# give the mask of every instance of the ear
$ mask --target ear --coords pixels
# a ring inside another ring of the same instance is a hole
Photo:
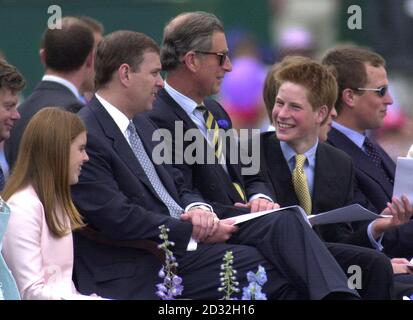
[[[40,60],[43,66],[45,66],[46,54],[46,52],[44,48],[42,48],[39,50],[39,54]]]
[[[326,105],[322,105],[317,111],[317,119],[316,119],[318,124],[324,123],[323,122],[327,117],[329,113],[328,107]]]
[[[355,104],[355,100],[357,99],[357,95],[354,92],[354,91],[348,88],[346,89],[344,89],[341,94],[342,94],[342,100],[344,103],[346,105],[351,108],[353,108]]]
[[[90,68],[93,67],[94,61],[94,50],[92,50],[87,57],[85,62],[86,66],[86,67]]]
[[[129,65],[127,64],[122,64],[118,69],[117,73],[120,83],[127,87],[129,87],[130,83],[130,76],[131,70]]]
[[[198,69],[199,62],[196,56],[196,53],[192,51],[190,51],[185,54],[183,62],[187,67],[187,68],[193,72],[196,72]]]

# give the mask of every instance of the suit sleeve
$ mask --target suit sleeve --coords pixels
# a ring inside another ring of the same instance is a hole
[[[127,188],[133,188],[132,184],[126,188],[127,182],[122,181],[123,188],[119,187],[116,167],[111,157],[116,156],[111,148],[92,134],[88,134],[87,151],[90,160],[83,167],[79,182],[72,187],[72,195],[76,206],[82,215],[86,218],[86,222],[110,239],[123,240],[133,240],[146,239],[160,242],[158,226],[164,224],[170,229],[169,236],[170,240],[175,242],[177,249],[185,249],[192,234],[192,225],[188,222],[181,221],[166,214],[159,213],[164,208],[155,209],[150,211],[139,203],[150,195],[144,193],[130,192]],[[138,179],[129,175],[124,175],[121,179]]]

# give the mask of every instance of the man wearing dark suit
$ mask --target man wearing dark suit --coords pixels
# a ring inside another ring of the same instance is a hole
[[[392,199],[392,195],[395,170],[395,164],[382,148],[366,136],[366,131],[380,128],[383,123],[387,107],[394,102],[388,90],[388,83],[384,59],[376,53],[360,47],[343,47],[334,49],[328,52],[323,59],[322,63],[335,69],[340,90],[336,106],[338,116],[328,136],[328,143],[344,151],[352,158],[356,168],[356,177],[361,197],[367,199],[372,207],[378,212],[382,211]],[[388,233],[383,240],[386,253],[393,256],[402,256],[410,259],[413,255],[413,246],[410,240],[413,235],[413,223],[410,222]]]
[[[155,128],[152,122],[145,118],[136,118],[138,113],[151,109],[156,94],[163,84],[160,72],[159,50],[153,40],[140,33],[125,31],[118,31],[106,36],[97,49],[95,65],[96,69],[96,94],[91,103],[79,112],[88,130],[87,150],[90,160],[82,169],[79,183],[72,188],[73,201],[89,225],[99,236],[98,241],[82,233],[75,235],[75,257],[74,272],[80,292],[95,292],[103,296],[116,299],[153,298],[160,264],[151,255],[129,245],[136,240],[150,240],[159,242],[159,226],[163,224],[169,228],[169,239],[175,242],[174,252],[178,263],[178,273],[183,279],[184,289],[182,298],[205,299],[219,299],[222,295],[216,290],[220,285],[219,274],[223,256],[227,250],[233,251],[237,279],[242,287],[246,282],[246,272],[256,268],[259,263],[267,269],[268,283],[264,289],[270,299],[286,299],[357,298],[356,293],[347,287],[347,279],[338,265],[319,239],[311,230],[300,214],[291,210],[247,222],[238,227],[234,226],[232,219],[218,219],[199,195],[187,189],[179,171],[169,165],[155,165],[150,156],[155,146],[151,138]],[[240,214],[234,210],[226,216]]]
[[[19,107],[21,118],[13,129],[10,141],[5,144],[5,155],[11,169],[16,161],[20,141],[27,124],[35,113],[47,106],[56,106],[61,107],[73,112],[77,112],[83,106],[80,89],[86,87],[85,83],[93,82],[93,52],[94,40],[92,31],[85,23],[74,17],[66,17],[62,19],[62,29],[52,29],[48,28],[43,32],[40,54],[41,61],[45,66],[45,74],[40,82],[36,87],[33,92]]]
[[[168,129],[176,139],[172,140],[172,157],[174,166],[181,170],[188,185],[199,191],[206,200],[227,205],[235,205],[248,208],[252,211],[265,210],[279,207],[271,199],[271,193],[264,181],[256,180],[246,184],[241,174],[240,157],[238,149],[238,143],[234,137],[231,120],[226,112],[220,104],[207,96],[218,93],[224,74],[232,70],[232,66],[228,56],[228,49],[222,24],[217,18],[207,22],[205,17],[200,16],[187,21],[169,25],[165,28],[163,42],[161,50],[161,60],[163,68],[167,73],[165,88],[160,91],[154,105],[154,109],[149,113],[149,117],[161,128]],[[181,157],[180,149],[185,150],[195,142],[195,138],[183,142],[183,146],[175,149],[176,141],[179,137],[178,130],[185,136],[190,130],[202,133],[203,138],[196,143],[204,145],[204,156],[192,164],[185,156],[182,161],[177,160]],[[207,160],[208,151],[214,150],[216,144],[207,136],[211,131],[211,124],[215,123],[228,138],[220,140],[224,151]],[[193,24],[197,26],[197,33],[192,30]],[[232,156],[238,157],[235,161],[230,161]],[[206,116],[209,112],[211,120],[210,122]]]
[[[287,58],[269,72],[264,89],[264,101],[276,132],[269,132],[261,134],[261,175],[267,177],[274,189],[277,201],[281,206],[300,205],[311,215],[345,206],[353,203],[353,189],[354,169],[351,158],[341,151],[319,141],[320,130],[329,115],[336,99],[337,86],[333,75],[318,63],[306,58]],[[383,219],[372,223],[370,227],[354,232],[350,224],[344,223],[316,226],[315,230],[324,241],[352,244],[373,248],[378,247],[377,239],[380,235],[380,231],[386,224],[389,228],[397,223],[396,219],[386,218],[385,224]],[[381,275],[369,261],[378,256],[389,263],[387,258],[379,252],[353,246],[344,246],[350,251],[341,253],[341,258],[361,260],[353,263],[363,266],[379,279]],[[400,203],[396,201],[396,209],[389,208],[387,213],[394,212],[399,217],[404,215],[397,211],[399,205],[406,206],[411,212],[411,208],[407,201]],[[368,299],[376,290],[367,285],[364,294]],[[298,173],[300,171],[305,187],[302,187]],[[302,168],[297,164],[304,155],[304,160]],[[354,250],[352,258],[350,250]]]

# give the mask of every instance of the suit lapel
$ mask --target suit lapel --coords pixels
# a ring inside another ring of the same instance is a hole
[[[312,201],[312,214],[316,214],[320,212],[320,206],[324,212],[324,208],[332,206],[331,202],[333,198],[334,199],[339,199],[341,196],[341,192],[339,187],[341,179],[341,175],[334,167],[335,164],[329,161],[327,153],[325,146],[322,142],[319,142],[316,153],[316,158],[314,176],[314,187]]]
[[[136,177],[141,181],[156,195],[156,194],[146,174],[142,168],[132,150],[123,134],[119,128],[105,109],[95,97],[94,97],[89,105],[96,117],[101,126],[102,130],[108,139],[112,141],[113,147],[117,154],[123,161],[127,167],[131,170]]]
[[[379,168],[378,168],[373,164],[368,156],[355,144],[343,134],[334,128],[333,127],[329,134],[328,140],[330,141],[333,146],[336,146],[344,151],[352,157],[355,165],[358,169],[362,171],[378,184],[382,187],[386,194],[391,198],[392,194],[393,186],[383,175]],[[394,170],[395,169],[391,170],[394,165],[390,165],[388,160],[384,160],[384,165],[389,167],[390,172],[393,172],[394,177]],[[379,150],[383,153],[385,151]],[[386,155],[383,160],[387,158]]]
[[[274,189],[278,203],[282,206],[297,205],[299,202],[292,183],[292,178],[290,170],[282,152],[279,140],[276,138],[275,134],[264,136],[263,143],[263,148],[262,148],[266,163],[266,175],[269,177]]]
[[[217,181],[221,181],[227,185],[226,189],[231,200],[235,202],[239,202],[242,201],[239,194],[235,189],[230,178],[235,176],[234,182],[235,181],[239,182],[242,186],[244,188],[243,184],[241,183],[242,179],[237,175],[230,164],[227,165],[228,173],[226,172],[220,164],[209,164],[208,167],[212,169],[215,176],[214,179]],[[164,101],[167,107],[170,108],[178,119],[182,120],[184,133],[190,129],[199,129],[181,106],[167,93],[165,89],[162,89],[158,94],[160,98]],[[204,153],[206,156],[207,152],[215,152],[213,151],[207,151],[207,148],[211,148],[208,143],[204,137]],[[210,110],[216,119],[218,116],[209,103],[206,103],[206,107]]]

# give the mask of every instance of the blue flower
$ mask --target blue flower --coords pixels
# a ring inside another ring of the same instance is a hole
[[[263,287],[261,286],[265,284],[267,280],[267,276],[265,270],[262,266],[258,265],[258,272],[254,273],[250,271],[247,274],[247,279],[249,283],[248,287],[244,287],[243,290],[242,300],[267,300],[267,298],[265,294],[261,292],[262,288]]]
[[[229,129],[229,122],[227,120],[223,119],[219,119],[218,121],[217,119],[218,126],[223,129]]]

